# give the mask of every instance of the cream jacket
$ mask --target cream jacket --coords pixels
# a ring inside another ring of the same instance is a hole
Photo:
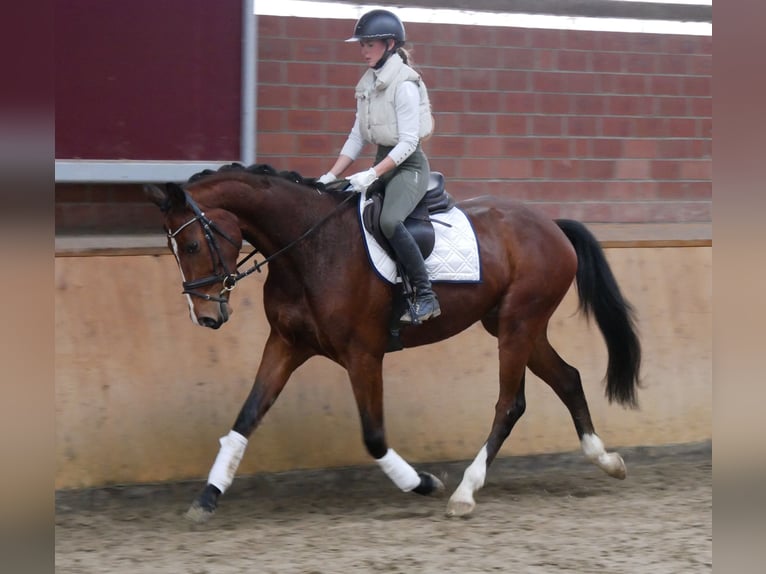
[[[357,118],[361,134],[364,140],[377,145],[394,146],[399,142],[395,104],[396,89],[402,82],[409,81],[414,82],[418,87],[420,97],[419,112],[419,130],[418,135],[421,139],[429,136],[433,130],[433,119],[427,89],[421,77],[412,68],[405,64],[398,54],[392,54],[380,70],[367,69],[354,90],[357,101]]]

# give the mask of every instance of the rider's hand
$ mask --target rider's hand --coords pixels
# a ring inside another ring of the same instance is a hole
[[[332,182],[337,180],[337,177],[332,172],[328,171],[327,173],[318,178],[318,182],[326,185]]]
[[[364,193],[367,189],[378,177],[373,167],[368,170],[354,174],[348,178],[349,183],[356,192]]]

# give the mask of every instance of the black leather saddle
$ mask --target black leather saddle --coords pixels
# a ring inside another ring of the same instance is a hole
[[[435,233],[430,215],[445,212],[452,208],[455,202],[454,198],[445,190],[444,177],[442,173],[432,171],[429,178],[428,191],[410,215],[403,223],[414,238],[421,250],[424,259],[430,255],[434,247],[435,241]],[[372,203],[368,204],[363,210],[363,222],[365,227],[378,243],[391,257],[395,259],[393,251],[380,228],[379,221],[385,191],[383,183],[379,180],[372,184],[368,190],[367,197],[372,199]]]

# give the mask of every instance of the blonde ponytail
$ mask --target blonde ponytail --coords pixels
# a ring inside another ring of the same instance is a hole
[[[396,53],[400,56],[404,63],[404,64],[409,65],[412,67],[412,63],[410,65],[411,57],[408,51],[404,48],[400,46],[400,47],[397,48]]]

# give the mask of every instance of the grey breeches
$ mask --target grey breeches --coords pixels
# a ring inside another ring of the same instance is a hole
[[[419,145],[416,150],[403,162],[393,170],[384,175],[382,179],[385,183],[385,194],[380,219],[380,225],[383,233],[388,239],[392,236],[397,225],[405,219],[413,210],[426,193],[430,171],[429,162]],[[383,160],[392,148],[379,145],[376,156],[375,164]]]

